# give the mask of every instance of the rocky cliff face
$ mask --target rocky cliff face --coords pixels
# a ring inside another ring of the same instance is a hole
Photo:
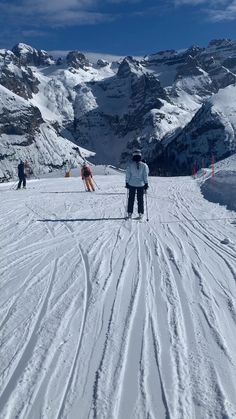
[[[194,46],[184,51],[165,51],[145,57],[142,61],[135,60],[131,57],[126,57],[119,66],[116,74],[111,78],[101,81],[80,85],[76,88],[77,94],[75,102],[75,136],[79,143],[96,151],[95,161],[102,162],[112,161],[117,164],[124,164],[129,156],[133,147],[139,145],[143,150],[144,155],[155,170],[155,162],[161,160],[165,162],[167,152],[166,145],[171,141],[176,142],[178,137],[182,139],[181,134],[201,107],[209,98],[220,90],[235,83],[236,42],[227,40],[216,40],[211,42],[207,48],[201,48]],[[216,159],[221,158],[221,154],[226,152],[217,148]],[[182,166],[176,163],[174,170],[181,172]],[[189,140],[187,145],[183,146],[189,149],[191,141]],[[200,156],[205,150],[199,147]],[[188,160],[194,160],[194,154]],[[107,151],[110,143],[111,151]],[[184,168],[185,172],[192,170]],[[208,159],[207,153],[203,158]],[[233,152],[231,147],[229,153]]]
[[[28,45],[21,43],[19,43],[13,47],[12,51],[17,58],[18,58],[20,65],[25,66],[35,66],[37,67],[42,66],[46,66],[50,65],[55,63],[54,62],[53,57],[46,52],[47,51],[39,50],[35,49]]]
[[[35,175],[64,167],[68,164],[77,166],[81,159],[75,146],[70,142],[60,136],[56,127],[44,121],[38,108],[34,106],[24,99],[19,97],[2,86],[0,86],[0,181],[8,180],[17,175],[17,165],[20,159],[24,160],[28,160],[34,174]]]
[[[0,84],[16,94],[26,99],[32,98],[33,93],[38,93],[38,87],[39,82],[34,76],[32,71],[30,67],[25,66],[21,66],[20,60],[13,52],[6,50],[0,50]]]
[[[68,165],[77,167],[82,160],[74,144],[61,136],[59,127],[54,123],[49,123],[44,120],[38,107],[34,106],[27,100],[12,92],[8,89],[0,85],[0,182],[9,180],[17,176],[17,166],[20,159],[28,161],[34,175],[36,176],[42,173],[49,172],[55,169],[60,169],[64,168]],[[90,154],[85,151],[85,155]]]
[[[153,109],[160,109],[163,105],[161,99],[167,99],[165,91],[161,86],[157,78],[150,74],[143,72],[142,66],[132,58],[128,57],[121,64],[116,75],[102,81],[86,83],[86,87],[82,85],[76,87],[77,95],[75,101],[75,134],[81,144],[87,148],[95,150],[96,154],[96,161],[106,163],[112,162],[118,164],[120,156],[126,145],[129,146],[138,131],[145,129],[145,123],[147,114]]]
[[[77,51],[71,51],[73,52],[69,52],[66,58],[67,65],[77,69],[81,68],[84,69],[87,67],[89,67],[89,62],[86,58],[85,55]]]
[[[164,150],[156,149],[156,155],[151,164],[151,169],[164,174],[166,173],[174,175],[179,173],[184,174],[190,174],[193,167],[198,171],[202,166],[207,167],[212,163],[212,159],[219,160],[236,153],[236,119],[235,108],[236,86],[233,85],[221,90],[202,105],[193,118],[173,139],[164,146]]]
[[[19,44],[10,51],[0,49],[0,89],[5,88],[1,106],[0,137],[0,167],[3,179],[14,172],[13,164],[20,157],[22,149],[30,154],[34,146],[34,161],[41,140],[44,151],[48,141],[50,153],[57,149],[59,137],[61,155],[73,155],[73,148],[75,144],[96,152],[93,162],[102,163],[111,163],[124,166],[134,147],[140,146],[153,172],[165,174],[172,173],[184,174],[191,173],[191,166],[195,160],[198,165],[203,158],[206,165],[210,160],[213,152],[217,160],[235,152],[235,126],[232,117],[236,110],[233,88],[236,82],[236,42],[229,40],[213,40],[206,49],[195,46],[183,51],[162,51],[145,57],[140,61],[128,56],[118,63],[110,63],[101,59],[93,64],[79,51],[69,52],[66,57],[56,61],[47,52],[37,50],[25,44]],[[51,170],[53,163],[45,151],[45,159],[42,154],[36,164],[38,169]],[[57,159],[55,166],[63,165],[64,157],[60,160],[56,151]],[[227,101],[231,107],[221,106]],[[8,167],[7,175],[2,169]],[[61,141],[64,137],[64,152]]]

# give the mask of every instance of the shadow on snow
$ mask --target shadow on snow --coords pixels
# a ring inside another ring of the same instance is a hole
[[[42,194],[63,194],[80,193],[87,193],[89,192],[84,190],[82,191],[45,191],[39,192]],[[125,193],[102,193],[98,192],[98,193],[95,194],[97,195],[125,195]]]
[[[66,219],[40,219],[36,221],[41,222],[84,222],[101,221],[108,221],[119,220],[123,220],[126,218],[122,217],[110,217],[108,218],[90,218]]]

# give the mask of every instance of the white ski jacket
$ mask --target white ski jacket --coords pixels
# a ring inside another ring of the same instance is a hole
[[[146,184],[148,183],[148,178],[149,170],[147,164],[143,162],[136,162],[132,161],[128,166],[126,170],[126,184],[127,182],[130,186],[137,187],[142,187]]]

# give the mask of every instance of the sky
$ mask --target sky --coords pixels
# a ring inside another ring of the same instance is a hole
[[[236,40],[236,0],[125,0],[0,0],[0,48],[6,48],[10,49],[20,41],[39,49],[50,50],[74,50],[121,55],[131,55],[140,56],[168,49],[181,49],[195,45],[206,47],[211,40],[226,38]]]

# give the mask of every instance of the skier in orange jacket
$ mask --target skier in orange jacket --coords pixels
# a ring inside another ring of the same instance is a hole
[[[81,175],[82,179],[85,183],[87,189],[86,189],[88,192],[95,191],[95,190],[92,179],[92,172],[89,166],[85,163],[83,163],[81,170]]]

